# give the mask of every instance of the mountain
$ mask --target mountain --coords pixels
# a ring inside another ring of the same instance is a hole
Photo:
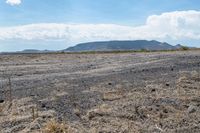
[[[35,53],[40,52],[40,50],[34,49],[26,49],[22,51],[19,52],[26,53]]]
[[[24,49],[26,50],[15,52],[18,53],[43,53],[54,52],[49,50],[44,50],[30,49]]]
[[[174,46],[178,49],[179,49],[185,46],[182,46],[184,45],[178,44]]]
[[[164,42],[155,41],[155,40],[150,41],[144,40],[137,40],[133,41],[110,41],[94,42],[82,43],[77,45],[73,47],[70,47],[64,50],[64,51],[71,52],[89,51],[105,51],[122,50],[139,50],[143,49],[150,50],[167,50],[176,49],[176,47]]]

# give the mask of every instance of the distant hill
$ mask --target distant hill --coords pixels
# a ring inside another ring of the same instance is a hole
[[[173,46],[165,42],[161,42],[154,40],[150,41],[144,40],[134,40],[132,41],[104,41],[94,42],[82,43],[78,44],[75,46],[67,48],[68,49],[54,51],[52,50],[44,50],[30,49],[26,49],[22,51],[10,52],[0,52],[0,54],[13,54],[20,53],[24,54],[41,53],[67,52],[75,52],[94,51],[117,51],[136,50],[175,50],[177,49],[188,48],[180,44]],[[190,49],[197,49],[194,47],[188,47]]]
[[[184,45],[178,44],[174,46],[178,49],[179,49],[185,46],[182,46]]]
[[[163,42],[156,41],[154,40],[150,41],[144,40],[137,40],[133,41],[110,41],[94,42],[82,43],[77,45],[73,47],[70,47],[64,50],[64,51],[71,52],[89,51],[105,51],[122,50],[139,50],[143,49],[150,50],[167,50],[176,49],[176,46],[173,46],[167,43]]]
[[[26,53],[35,53],[40,52],[40,50],[34,49],[26,49],[22,51],[19,52]]]
[[[53,52],[49,50],[44,50],[30,49],[26,49],[22,51],[18,51],[17,53],[44,53]]]

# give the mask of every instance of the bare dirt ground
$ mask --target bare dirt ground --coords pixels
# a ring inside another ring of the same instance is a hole
[[[52,128],[52,125],[62,128],[67,132],[72,133],[141,133],[164,132],[169,133],[173,132],[182,133],[200,133],[200,51],[181,51],[177,52],[132,53],[86,54],[36,54],[0,55],[0,133],[52,132],[48,128]]]

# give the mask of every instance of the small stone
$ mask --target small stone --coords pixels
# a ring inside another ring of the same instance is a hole
[[[188,108],[187,112],[189,113],[193,113],[197,111],[197,107],[193,105],[190,105]]]
[[[41,106],[43,108],[47,107],[45,106],[47,105],[43,103]]]
[[[89,120],[93,119],[96,115],[97,114],[93,111],[90,111],[88,114],[88,118]]]
[[[33,130],[40,129],[40,126],[37,124],[33,126],[29,129]]]
[[[5,101],[2,99],[0,99],[0,103],[3,103]]]
[[[15,75],[17,76],[23,76],[23,74],[21,73],[17,74]]]
[[[164,113],[168,113],[168,110],[166,109],[163,110]]]
[[[112,83],[108,83],[108,85],[112,85]]]
[[[167,83],[166,82],[166,86],[169,86],[171,84]]]

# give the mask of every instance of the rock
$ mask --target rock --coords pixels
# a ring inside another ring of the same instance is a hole
[[[15,75],[17,76],[23,76],[23,74],[22,73],[18,73],[18,74]]]
[[[41,107],[44,108],[46,107],[46,104],[44,103],[42,103]]]
[[[157,99],[156,104],[159,105],[169,105],[176,106],[180,106],[180,101],[178,99],[168,98],[159,98],[161,99]]]
[[[112,83],[108,83],[108,85],[112,85]]]
[[[163,110],[164,113],[168,113],[168,110],[166,109]]]
[[[96,116],[96,112],[94,111],[90,111],[89,113],[88,111],[88,116],[89,120],[90,120]]]
[[[189,113],[193,113],[197,111],[197,107],[193,105],[190,105],[188,108],[187,112]]]
[[[0,103],[3,103],[5,101],[2,99],[0,99]]]
[[[99,117],[100,115],[100,117],[108,115],[103,112],[101,112],[97,109],[94,109],[96,110],[89,111],[87,115],[89,120],[91,120],[96,117]]]
[[[33,130],[40,129],[41,128],[39,124],[37,123],[33,123],[35,124],[31,124],[30,130],[32,131]]]

